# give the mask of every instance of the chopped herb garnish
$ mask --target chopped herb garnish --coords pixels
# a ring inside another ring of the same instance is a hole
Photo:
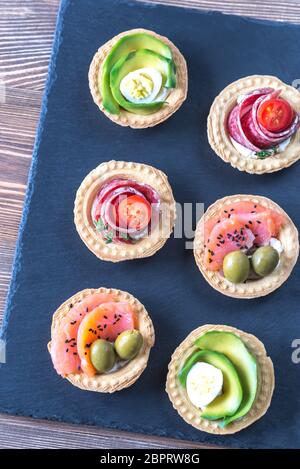
[[[269,150],[264,150],[257,152],[255,152],[255,155],[260,159],[264,159],[270,156],[272,156],[278,153],[279,152],[279,148],[278,146],[274,146]]]
[[[129,238],[128,234],[120,232],[120,237],[125,240],[128,240]]]
[[[107,224],[106,226],[101,218],[100,218],[96,221],[97,220],[93,220],[93,222],[97,231],[105,231],[103,230],[107,229]]]

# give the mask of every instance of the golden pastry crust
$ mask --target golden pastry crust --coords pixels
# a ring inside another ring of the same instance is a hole
[[[115,262],[132,259],[147,257],[151,256],[162,247],[170,236],[173,229],[176,216],[176,209],[173,194],[166,175],[161,171],[151,166],[139,163],[116,161],[109,161],[101,164],[87,175],[77,191],[74,210],[74,219],[77,230],[82,240],[91,251],[98,257],[103,260]],[[110,180],[117,178],[124,178],[133,179],[141,183],[147,183],[159,193],[161,200],[161,210],[160,221],[156,227],[151,232],[149,236],[141,239],[136,243],[131,245],[124,243],[114,243],[106,244],[101,235],[96,231],[91,218],[91,210],[93,202],[101,186]]]
[[[93,377],[89,377],[83,373],[73,374],[66,375],[66,378],[75,386],[83,390],[107,393],[112,393],[131,386],[139,377],[147,366],[150,350],[153,346],[155,341],[155,334],[152,322],[143,304],[130,294],[121,290],[102,288],[95,289],[86,289],[77,293],[63,303],[54,313],[51,328],[51,339],[55,332],[55,330],[60,328],[61,322],[68,312],[70,303],[75,304],[93,293],[104,293],[114,295],[117,301],[126,301],[131,305],[137,316],[138,328],[143,336],[143,345],[137,356],[121,368],[113,372],[106,374],[100,374]],[[51,351],[51,340],[48,344],[48,350]]]
[[[194,254],[197,265],[202,274],[207,281],[213,288],[227,296],[244,299],[248,299],[260,297],[268,294],[281,286],[287,279],[291,273],[299,255],[299,247],[298,232],[293,222],[283,209],[278,205],[269,199],[261,196],[245,195],[235,195],[222,198],[209,207],[197,224],[194,243]],[[218,272],[209,271],[205,266],[203,261],[204,255],[204,227],[205,221],[213,217],[225,206],[240,201],[249,201],[259,204],[283,214],[285,218],[285,223],[280,231],[279,238],[284,249],[280,256],[280,263],[272,273],[265,277],[257,280],[250,280],[245,283],[238,284],[234,284],[230,282],[222,275]]]
[[[232,144],[226,128],[227,119],[230,111],[236,103],[239,96],[258,88],[269,87],[282,90],[281,97],[287,100],[298,114],[300,114],[300,93],[294,87],[287,85],[277,78],[272,76],[256,75],[252,75],[238,80],[232,83],[223,90],[215,99],[211,107],[207,123],[207,131],[209,143],[218,156],[235,168],[253,174],[261,174],[274,172],[290,166],[300,158],[300,129],[293,135],[291,141],[285,150],[279,154],[262,159],[258,159],[247,157],[239,153]]]
[[[204,325],[191,332],[187,337],[176,349],[173,354],[169,365],[166,386],[166,390],[174,408],[185,421],[197,429],[205,432],[220,435],[233,434],[247,427],[263,416],[266,412],[270,405],[275,383],[273,364],[271,360],[267,355],[264,345],[254,336],[230,326],[218,325]],[[242,418],[231,423],[224,428],[220,428],[217,422],[208,420],[200,417],[198,409],[192,405],[188,398],[186,391],[180,384],[177,377],[179,371],[192,352],[198,349],[193,345],[195,340],[206,332],[211,330],[226,331],[232,332],[241,338],[249,350],[256,358],[258,365],[258,389],[256,398],[250,411]]]
[[[89,84],[91,93],[94,101],[102,112],[112,121],[122,126],[127,126],[138,129],[152,127],[159,124],[169,118],[172,114],[176,112],[185,100],[187,95],[188,83],[188,78],[186,61],[180,52],[170,40],[152,31],[140,28],[123,32],[113,38],[99,48],[91,63],[89,71]],[[101,74],[101,68],[104,61],[114,44],[121,38],[129,34],[140,33],[144,32],[155,36],[170,47],[176,67],[176,87],[169,94],[167,100],[168,104],[163,106],[160,110],[152,114],[143,116],[131,113],[120,108],[120,115],[111,114],[106,111],[103,106],[100,90]]]

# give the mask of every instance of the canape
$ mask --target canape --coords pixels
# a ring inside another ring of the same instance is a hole
[[[188,336],[178,347],[173,354],[170,362],[166,385],[166,389],[173,406],[185,421],[199,430],[210,433],[223,435],[235,433],[247,427],[263,416],[269,407],[271,402],[275,382],[273,365],[265,350],[264,346],[255,336],[229,326],[219,325],[205,325],[194,330]]]
[[[146,367],[151,347],[154,345],[155,336],[152,322],[144,306],[129,293],[114,289],[100,288],[80,291],[64,302],[55,312],[53,316],[51,331],[51,340],[47,346],[56,372],[75,386],[84,390],[111,393],[131,386],[140,376]]]
[[[76,229],[86,246],[100,259],[114,262],[151,256],[162,247],[170,236],[173,229],[176,215],[175,201],[166,175],[161,171],[148,165],[138,163],[117,161],[109,161],[101,164],[85,177],[77,192],[74,211]]]
[[[292,221],[284,210],[271,200],[261,196],[245,195],[235,195],[226,197],[217,201],[209,207],[197,224],[194,243],[194,254],[196,262],[202,274],[213,288],[226,295],[238,298],[256,298],[270,293],[281,286],[289,277],[298,258],[299,250],[298,232]]]
[[[239,170],[259,174],[274,172],[287,167],[296,162],[300,156],[300,96],[299,91],[273,76],[255,75],[237,80],[225,88],[215,99],[211,107],[207,124],[208,137],[211,147],[223,160]]]
[[[186,98],[188,84],[186,63],[184,57],[171,41],[155,32],[140,28],[120,33],[99,48],[92,61],[89,72],[89,83],[92,96],[101,111],[110,119],[117,124],[134,128],[144,128],[154,126],[164,121],[177,111]]]

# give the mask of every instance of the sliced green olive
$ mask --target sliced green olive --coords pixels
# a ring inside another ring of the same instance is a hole
[[[110,371],[113,367],[116,361],[116,357],[113,345],[108,341],[101,339],[99,339],[92,343],[90,354],[91,361],[96,370],[100,373],[104,373]]]
[[[137,330],[128,330],[121,333],[117,338],[115,342],[115,349],[120,358],[124,360],[130,360],[136,356],[140,350],[143,344],[143,337],[141,333]]]
[[[279,255],[276,249],[270,246],[264,246],[257,249],[252,256],[251,260],[253,269],[256,274],[263,277],[270,274],[276,267],[279,261]]]
[[[235,251],[226,255],[223,261],[223,269],[224,275],[226,279],[233,283],[242,283],[248,278],[250,267],[250,263],[248,257],[243,252],[239,251]]]

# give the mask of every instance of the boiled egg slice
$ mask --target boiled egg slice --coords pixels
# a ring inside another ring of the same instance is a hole
[[[121,80],[120,85],[120,91],[127,101],[137,104],[144,104],[154,102],[161,90],[162,84],[162,77],[161,73],[157,70],[153,68],[144,67],[129,73]]]
[[[214,400],[222,392],[223,380],[223,375],[221,370],[207,363],[199,362],[192,367],[187,376],[186,387],[188,397],[192,404],[198,408],[202,409]]]

